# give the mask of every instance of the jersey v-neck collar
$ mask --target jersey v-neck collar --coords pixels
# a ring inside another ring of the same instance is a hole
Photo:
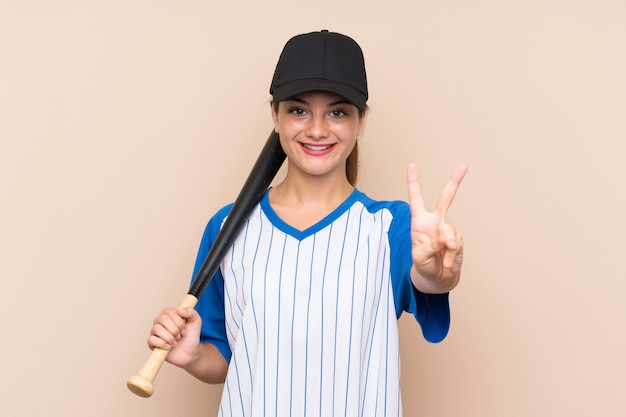
[[[328,226],[346,212],[359,198],[362,193],[355,188],[350,195],[334,210],[318,222],[304,230],[300,230],[290,225],[280,218],[271,206],[269,199],[269,190],[261,197],[260,206],[263,212],[269,220],[276,228],[298,240],[303,240]]]

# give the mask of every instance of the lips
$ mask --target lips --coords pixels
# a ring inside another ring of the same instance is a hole
[[[334,145],[315,145],[302,143],[301,145],[305,148],[314,151],[324,151],[329,149]]]

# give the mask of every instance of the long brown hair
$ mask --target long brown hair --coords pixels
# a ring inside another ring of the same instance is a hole
[[[354,146],[352,151],[349,155],[346,161],[346,175],[347,179],[352,186],[356,186],[357,181],[358,177],[359,155],[358,146],[358,139]],[[280,102],[276,102],[272,100],[271,102],[274,112],[278,114],[279,106]],[[367,110],[367,105],[364,109],[358,109],[359,117],[360,118],[364,117],[365,113]]]

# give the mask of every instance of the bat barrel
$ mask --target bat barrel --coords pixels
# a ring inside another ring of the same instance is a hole
[[[271,182],[277,173],[286,157],[280,143],[278,134],[272,130],[258,158],[224,222],[220,232],[208,253],[189,290],[189,294],[199,297],[216,271],[231,245],[245,223],[249,214],[267,190]]]
[[[187,295],[184,299],[179,308],[195,307],[199,297],[217,270],[226,253],[245,223],[250,212],[260,200],[280,168],[286,156],[280,144],[279,135],[273,130],[266,143],[232,207],[230,212],[195,278]],[[153,384],[156,377],[169,352],[163,349],[155,348],[139,372],[127,380],[127,386],[130,391],[141,397],[149,397],[153,394],[154,388]]]

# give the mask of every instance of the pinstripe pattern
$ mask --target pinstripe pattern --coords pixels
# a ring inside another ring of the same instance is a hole
[[[226,333],[232,354],[219,415],[226,417],[345,416],[401,416],[399,381],[399,352],[396,314],[390,276],[390,249],[387,233],[392,220],[391,212],[379,205],[377,210],[369,209],[368,199],[356,191],[349,199],[325,220],[306,231],[300,232],[283,223],[272,211],[266,196],[250,217],[244,230],[222,263]]]

